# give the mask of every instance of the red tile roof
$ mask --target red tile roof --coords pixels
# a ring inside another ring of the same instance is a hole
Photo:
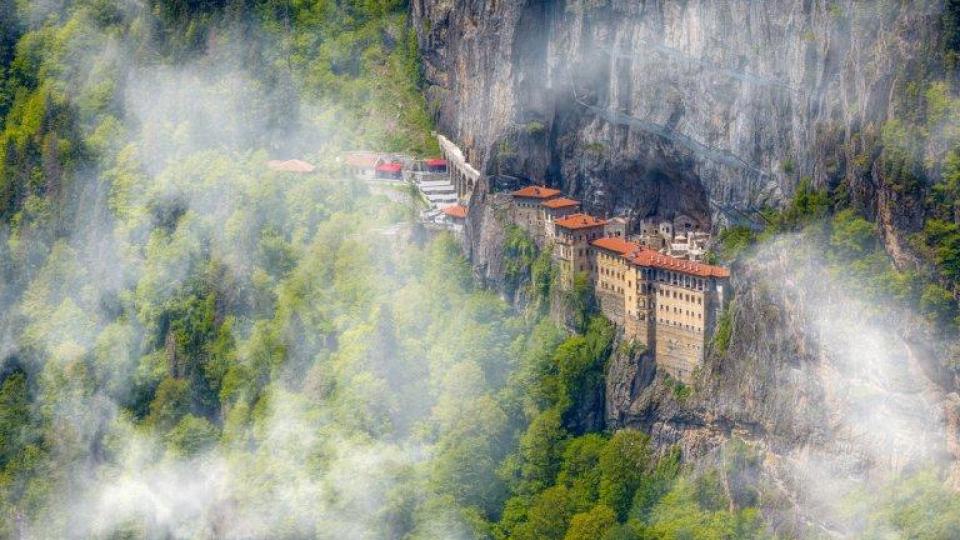
[[[603,237],[592,242],[593,246],[615,252],[621,255],[625,255],[640,250],[641,246],[632,242],[628,242],[619,237]]]
[[[297,159],[287,160],[288,161],[272,160],[268,161],[267,165],[271,170],[283,172],[306,173],[312,173],[316,168],[311,164]]]
[[[563,197],[551,199],[542,202],[541,204],[546,207],[554,209],[579,206],[580,202],[572,199]]]
[[[563,228],[575,230],[579,229],[595,227],[604,225],[606,221],[587,214],[578,213],[556,220],[555,225]]]
[[[546,186],[528,186],[511,193],[515,197],[520,197],[544,199],[552,198],[560,194],[560,190],[544,187]]]
[[[395,173],[402,171],[402,164],[398,163],[384,163],[376,167],[376,171],[380,172]]]
[[[463,219],[466,218],[467,212],[467,208],[462,205],[453,205],[443,208],[442,211],[444,214],[453,218]]]
[[[348,166],[354,167],[371,169],[375,167],[382,157],[381,154],[370,152],[351,152],[346,155],[345,161]]]
[[[701,277],[711,277],[726,278],[730,276],[729,269],[688,260],[678,259],[658,252],[648,248],[643,248],[627,255],[626,258],[635,265],[669,270]]]

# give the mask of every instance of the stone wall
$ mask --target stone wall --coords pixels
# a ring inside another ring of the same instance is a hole
[[[622,326],[624,322],[624,296],[613,292],[596,290],[595,292],[601,311],[606,318],[618,325]]]
[[[686,383],[692,382],[694,370],[702,363],[704,338],[702,334],[675,326],[657,323],[655,327],[656,340],[655,355],[657,366],[676,378]]]

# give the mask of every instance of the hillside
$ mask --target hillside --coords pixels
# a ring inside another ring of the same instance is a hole
[[[827,536],[949,538],[960,534],[957,362],[958,112],[956,93],[957,9],[953,3],[633,2],[178,0],[0,2],[0,538],[782,538]],[[563,291],[552,255],[504,216],[505,190],[536,181],[562,188],[592,212],[639,217],[687,213],[716,234],[710,257],[733,268],[732,293],[704,363],[689,386],[661,373],[647,352],[601,314],[589,285]],[[413,187],[363,181],[343,168],[343,151],[366,149],[428,158],[440,152],[433,130],[451,137],[484,174],[466,211],[466,241],[424,223]],[[307,161],[293,172],[271,169],[271,161]]]

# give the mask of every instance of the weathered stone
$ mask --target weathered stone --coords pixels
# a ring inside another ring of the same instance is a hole
[[[706,224],[720,219],[740,222],[759,207],[780,204],[804,176],[819,185],[832,185],[846,179],[854,196],[870,197],[864,205],[875,208],[869,170],[848,164],[876,158],[873,143],[882,123],[895,111],[895,91],[941,60],[929,48],[940,39],[939,3],[767,1],[636,1],[632,0],[535,2],[527,0],[415,0],[412,4],[413,21],[420,38],[429,101],[437,110],[439,128],[467,149],[468,158],[488,175],[556,186],[585,202],[585,210],[598,215],[623,214],[638,216],[684,212]]]

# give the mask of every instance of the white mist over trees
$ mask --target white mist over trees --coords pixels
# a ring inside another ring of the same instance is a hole
[[[519,313],[492,292],[478,288],[454,238],[429,236],[411,221],[411,207],[340,174],[336,160],[341,150],[365,147],[427,155],[435,151],[426,106],[419,92],[416,46],[403,1],[98,1],[0,2],[0,375],[0,538],[737,538],[765,536],[768,524],[758,509],[757,451],[736,439],[712,462],[682,466],[678,449],[655,449],[641,432],[583,433],[575,427],[586,397],[602,391],[605,363],[620,345],[612,325],[578,305],[578,333],[570,336],[547,317],[554,270],[528,239],[514,230],[508,264],[532,301]],[[956,524],[957,506],[927,471],[908,488],[923,492],[905,505],[931,501],[944,517],[932,537]],[[267,160],[301,158],[319,165],[316,175],[269,172]],[[915,524],[897,514],[876,516],[871,530],[899,533]]]
[[[564,336],[536,312],[518,315],[491,293],[475,290],[466,263],[450,237],[427,241],[415,232],[383,234],[408,218],[410,210],[338,174],[333,160],[343,148],[363,147],[422,152],[431,150],[422,100],[414,91],[416,64],[401,5],[265,3],[250,12],[232,4],[76,2],[53,5],[3,5],[19,22],[4,29],[17,44],[5,60],[2,204],[2,323],[0,534],[13,537],[415,537],[448,538],[489,534],[511,492],[529,493],[552,484],[565,431],[560,423],[577,370],[594,372],[610,341],[609,326],[588,351],[575,341],[562,358],[582,362],[572,373],[551,355]],[[315,177],[266,172],[268,158],[309,158],[325,171]],[[520,437],[531,418],[549,430]],[[551,387],[537,390],[544,376],[559,377]],[[612,471],[606,485],[620,485]]]

